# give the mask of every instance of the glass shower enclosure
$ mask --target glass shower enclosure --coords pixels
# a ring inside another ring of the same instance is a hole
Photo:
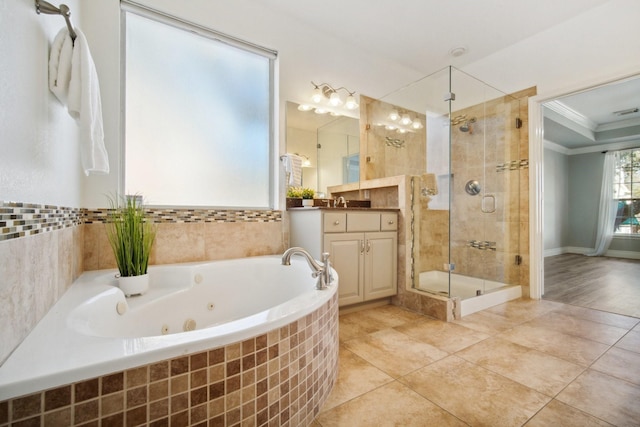
[[[386,150],[416,150],[412,158],[421,157],[418,166],[412,162],[411,197],[411,227],[410,246],[412,286],[414,290],[463,300],[520,284],[521,270],[521,193],[526,194],[520,171],[527,167],[525,146],[520,143],[520,101],[453,67],[448,67],[386,96],[381,100],[390,112],[378,125],[386,131],[391,142]],[[421,134],[426,147],[413,147],[403,142],[414,140],[406,134]]]

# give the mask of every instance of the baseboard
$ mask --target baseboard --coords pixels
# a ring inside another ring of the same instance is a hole
[[[636,251],[630,251],[612,250],[608,250],[605,255],[605,256],[610,257],[620,258],[635,259],[640,259],[640,252]]]
[[[565,253],[569,253],[585,255],[587,253],[593,251],[593,248],[573,247],[560,247],[562,248],[544,249],[544,257],[560,255]],[[617,258],[636,259],[640,259],[640,252],[634,251],[608,250],[605,254],[605,256],[610,257]]]
[[[546,249],[544,251],[544,257],[556,256],[559,255],[563,254],[567,252],[566,248],[562,247],[558,248]]]

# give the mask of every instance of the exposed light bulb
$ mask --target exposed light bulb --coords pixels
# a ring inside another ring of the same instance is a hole
[[[412,128],[415,129],[419,129],[423,128],[423,124],[422,124],[420,119],[418,118],[416,118],[411,125]]]
[[[316,108],[315,111],[316,114],[325,114],[329,112],[327,109],[321,108]]]
[[[397,110],[392,110],[389,115],[389,119],[393,121],[397,121],[400,117],[400,116]]]
[[[311,99],[314,103],[320,103],[322,100],[324,96],[321,89],[318,87],[317,87],[313,90],[312,94]]]
[[[310,167],[311,165],[311,163],[309,159],[307,158],[306,157],[303,161],[301,166],[304,167]]]
[[[338,106],[342,104],[342,101],[339,96],[337,92],[332,92],[329,99],[329,104],[333,106]]]
[[[407,130],[403,128],[399,128],[397,131],[398,133],[403,134],[407,133]]]
[[[309,111],[313,109],[314,108],[310,105],[306,104],[302,104],[298,106],[298,110],[301,111]]]
[[[403,114],[401,120],[400,118],[400,123],[404,125],[408,125],[412,123],[412,121],[408,114]]]
[[[346,100],[345,105],[346,108],[350,110],[352,110],[358,108],[359,106],[353,95],[349,95]]]
[[[385,129],[389,130],[393,131],[391,130],[396,130],[397,128],[396,126],[392,125],[387,125],[386,124]]]

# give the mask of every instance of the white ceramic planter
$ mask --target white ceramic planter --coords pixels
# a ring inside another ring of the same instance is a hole
[[[118,277],[118,281],[120,289],[124,292],[125,296],[129,297],[131,296],[144,294],[149,288],[149,274],[143,274],[145,275],[122,277]]]
[[[312,199],[302,199],[302,203],[303,207],[312,207],[314,204],[314,200]]]

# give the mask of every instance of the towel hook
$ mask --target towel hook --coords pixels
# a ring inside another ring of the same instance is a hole
[[[35,4],[37,15],[42,13],[51,15],[54,14],[62,15],[65,20],[72,41],[76,41],[75,40],[77,36],[70,19],[71,14],[70,9],[67,5],[61,3],[59,7],[56,7],[50,3],[44,0],[35,0]]]

